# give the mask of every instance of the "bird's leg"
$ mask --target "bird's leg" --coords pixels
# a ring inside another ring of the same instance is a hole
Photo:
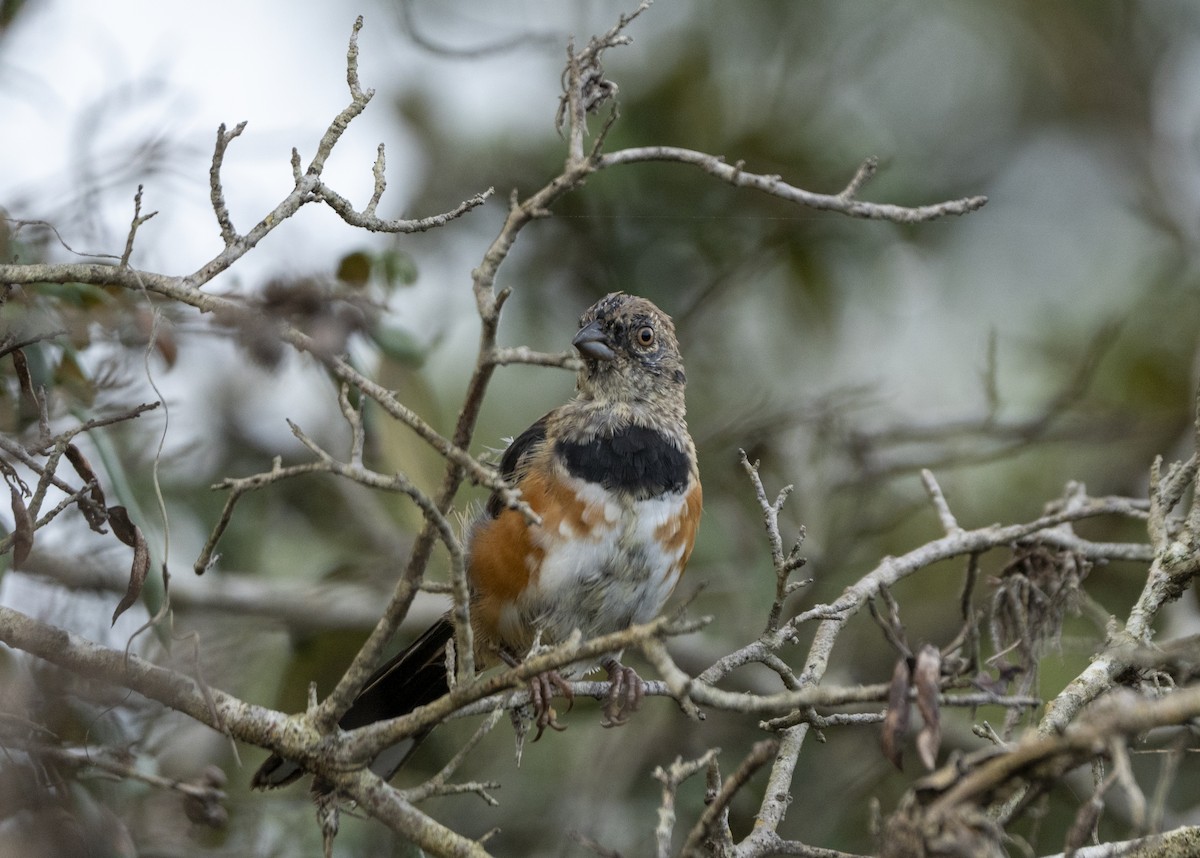
[[[610,688],[604,704],[602,726],[607,727],[620,726],[626,723],[633,712],[640,708],[645,692],[645,683],[633,668],[622,665],[616,658],[609,657],[601,662],[609,676]]]
[[[547,727],[561,732],[567,728],[559,723],[551,701],[557,692],[568,701],[567,712],[573,707],[574,693],[569,683],[555,670],[549,670],[536,675],[529,680],[530,702],[534,711],[537,732],[533,740],[535,742],[539,740]],[[503,661],[511,667],[517,666],[521,661],[510,653],[501,651],[500,655]]]

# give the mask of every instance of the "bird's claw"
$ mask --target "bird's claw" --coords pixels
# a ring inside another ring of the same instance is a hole
[[[621,726],[628,722],[630,715],[640,708],[645,692],[645,683],[633,668],[627,667],[612,659],[604,665],[610,679],[610,688],[604,704],[602,726],[607,727]]]
[[[550,702],[557,692],[568,701],[567,712],[573,707],[574,693],[570,685],[557,671],[552,670],[537,675],[529,681],[530,699],[534,712],[537,731],[533,741],[538,741],[547,727],[560,732],[567,728],[561,724],[557,721],[557,714]]]

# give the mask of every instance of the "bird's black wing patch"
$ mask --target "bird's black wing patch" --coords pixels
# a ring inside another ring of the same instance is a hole
[[[687,455],[666,436],[657,430],[638,426],[630,426],[609,436],[600,436],[586,443],[560,441],[557,445],[569,472],[576,477],[599,484],[606,488],[630,492],[641,499],[686,489],[690,469]]]
[[[534,446],[543,442],[546,437],[546,425],[548,414],[534,423],[512,441],[503,454],[500,463],[500,476],[511,485],[517,481],[518,473],[522,466],[524,457]],[[487,501],[486,510],[488,515],[493,518],[497,517],[505,507],[503,500],[497,493],[492,493]]]

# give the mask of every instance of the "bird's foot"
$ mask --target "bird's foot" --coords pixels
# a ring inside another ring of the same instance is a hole
[[[615,659],[609,659],[602,663],[609,676],[610,686],[603,708],[602,726],[607,727],[621,726],[627,722],[631,714],[640,708],[645,692],[645,683],[634,669],[623,665]]]
[[[568,701],[567,712],[573,707],[574,693],[569,683],[554,669],[536,675],[529,681],[530,699],[534,712],[537,731],[533,741],[538,741],[547,727],[561,732],[567,728],[558,722],[556,713],[551,703],[556,692]]]

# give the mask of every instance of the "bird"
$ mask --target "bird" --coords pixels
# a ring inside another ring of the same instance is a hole
[[[583,312],[572,343],[580,359],[574,395],[516,436],[501,455],[498,472],[537,516],[536,522],[493,492],[465,533],[475,659],[480,666],[515,665],[537,644],[561,643],[577,630],[586,638],[618,631],[657,617],[680,579],[695,545],[703,503],[696,448],[687,428],[685,398],[686,376],[673,321],[649,299],[614,291]],[[408,713],[448,693],[446,647],[455,637],[448,613],[373,675],[338,724],[345,730]],[[601,717],[603,726],[623,725],[643,701],[644,681],[613,652],[594,663],[577,664],[540,674],[529,681],[538,739],[546,727],[563,730],[550,701],[556,692],[572,703],[569,679],[603,667],[611,681]],[[251,786],[262,789],[283,786],[304,774],[298,765],[273,754],[255,773]],[[382,752],[371,764],[371,770],[390,780],[423,736],[418,736]]]

